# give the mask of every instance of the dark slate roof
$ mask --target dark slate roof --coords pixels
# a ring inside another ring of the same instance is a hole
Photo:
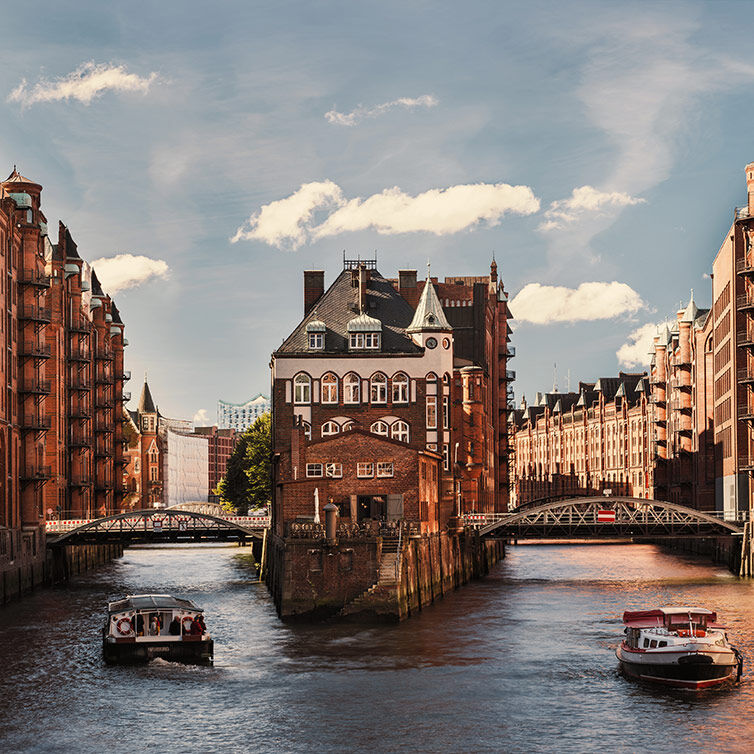
[[[61,222],[59,222],[59,240],[62,239],[64,244],[65,254],[66,258],[81,258],[77,252],[77,245],[74,241],[67,227]]]
[[[148,384],[145,379],[138,405],[138,413],[156,413],[156,408]]]
[[[115,304],[115,302],[111,302],[111,311],[112,319],[113,323],[117,323],[122,324],[122,320],[119,314],[119,310]]]
[[[350,270],[343,270],[330,287],[274,354],[327,353],[349,353],[347,326],[349,321],[359,315],[358,304],[358,287],[352,286],[352,274]],[[372,270],[367,286],[366,314],[382,322],[382,350],[368,353],[375,355],[382,353],[421,353],[422,349],[414,343],[406,331],[414,316],[414,311],[408,302],[400,295],[389,281],[381,276],[377,270]],[[306,329],[307,322],[320,319],[326,326],[324,351],[313,352],[309,350]]]
[[[92,283],[92,294],[99,296],[104,296],[102,288],[95,271],[92,268],[92,275],[91,279]]]

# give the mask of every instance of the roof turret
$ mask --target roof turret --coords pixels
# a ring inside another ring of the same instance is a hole
[[[431,330],[451,331],[452,328],[446,317],[431,280],[428,269],[427,280],[414,316],[406,332],[410,333]]]
[[[138,405],[137,409],[139,414],[148,413],[156,413],[157,409],[156,408],[147,381],[145,374],[145,379]]]
[[[698,315],[699,310],[695,303],[694,298],[693,290],[691,290],[691,295],[689,303],[686,308],[682,316],[680,321],[686,323],[693,323],[696,319]]]

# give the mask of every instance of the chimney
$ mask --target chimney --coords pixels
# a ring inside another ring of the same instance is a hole
[[[306,316],[313,308],[324,292],[324,271],[320,270],[304,270],[304,315]]]
[[[402,295],[407,292],[408,289],[415,289],[417,285],[417,271],[414,269],[398,270],[399,282],[398,290]]]
[[[366,305],[367,283],[369,279],[369,271],[367,270],[365,265],[360,265],[358,270],[359,292],[359,311],[362,313],[366,311]]]
[[[748,212],[751,217],[754,213],[754,162],[747,164],[746,169],[746,175],[748,199]]]

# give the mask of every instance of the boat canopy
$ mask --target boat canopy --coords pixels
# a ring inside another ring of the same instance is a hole
[[[666,619],[672,616],[689,616],[691,620],[705,618],[708,623],[714,623],[717,619],[716,613],[705,608],[689,607],[664,607],[656,609],[639,611],[625,611],[623,615],[623,623],[634,628],[640,628],[659,627],[665,625]]]
[[[201,612],[201,608],[197,607],[194,603],[187,599],[180,598],[169,595],[130,595],[121,600],[109,603],[108,608],[109,613],[115,613],[130,610],[145,610],[180,609],[197,611]]]

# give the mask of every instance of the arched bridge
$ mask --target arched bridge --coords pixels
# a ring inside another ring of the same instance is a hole
[[[151,509],[118,514],[94,520],[48,521],[47,526],[47,543],[52,546],[70,544],[95,543],[119,543],[125,545],[137,543],[246,540],[252,538],[261,539],[264,531],[270,526],[267,517],[221,517],[193,511],[173,509]]]
[[[582,497],[555,501],[507,513],[497,514],[470,514],[465,517],[467,524],[478,528],[481,534],[522,539],[568,538],[651,537],[702,537],[743,534],[743,527],[740,523],[725,520],[713,514],[662,501],[628,497]]]

